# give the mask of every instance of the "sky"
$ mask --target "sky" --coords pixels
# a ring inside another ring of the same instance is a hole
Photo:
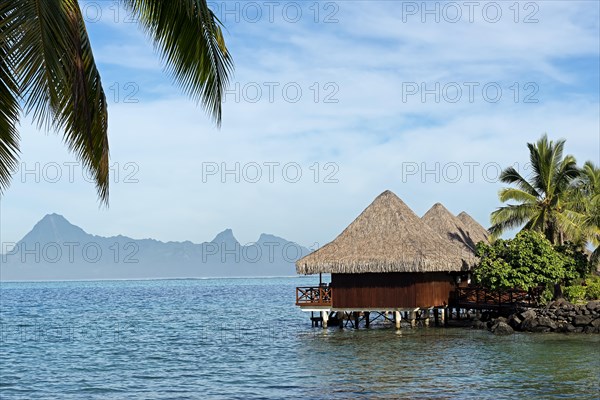
[[[109,130],[111,162],[110,207],[100,206],[93,183],[57,134],[38,129],[27,116],[21,122],[21,159],[11,185],[0,200],[0,242],[17,242],[46,214],[59,213],[88,232],[103,236],[122,235],[166,241],[207,241],[228,227],[242,244],[256,241],[261,233],[271,233],[312,248],[334,239],[381,191],[392,190],[420,216],[438,201],[456,214],[465,210],[488,228],[490,212],[502,205],[497,198],[500,170],[511,165],[528,174],[527,143],[537,141],[546,132],[552,140],[566,139],[566,153],[574,155],[580,164],[589,159],[600,164],[600,3],[596,1],[470,2],[332,1],[217,1],[208,3],[224,25],[226,42],[236,66],[225,100],[222,127],[218,130],[204,110],[184,95],[167,73],[150,40],[115,0],[80,2],[109,103]]]

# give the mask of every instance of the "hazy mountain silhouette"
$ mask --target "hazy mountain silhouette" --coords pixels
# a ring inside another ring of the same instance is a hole
[[[261,234],[256,242],[242,245],[235,237],[231,228],[217,234],[213,240],[197,244],[190,242],[163,242],[152,239],[135,239],[121,235],[110,237],[95,236],[72,224],[60,214],[50,214],[42,218],[11,250],[3,243],[4,254],[0,254],[0,280],[118,279],[169,278],[229,277],[238,276],[286,276],[295,275],[294,261],[309,253],[308,249],[282,238],[269,234]]]

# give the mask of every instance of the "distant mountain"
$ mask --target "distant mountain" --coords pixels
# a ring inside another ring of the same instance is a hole
[[[58,214],[49,214],[43,218],[10,250],[0,256],[0,280],[44,280],[169,278],[279,276],[295,275],[294,261],[311,252],[307,248],[277,236],[262,233],[256,242],[242,245],[235,237],[231,228],[217,234],[213,240],[197,244],[190,242],[163,242],[152,239],[135,239],[124,236],[103,237],[90,234]]]

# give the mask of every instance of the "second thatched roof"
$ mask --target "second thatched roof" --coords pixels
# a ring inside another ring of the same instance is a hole
[[[436,203],[425,213],[421,219],[431,228],[443,237],[449,240],[455,245],[465,250],[474,254],[476,245],[479,240],[472,237],[471,230],[457,217],[448,210],[440,203]]]
[[[489,244],[489,232],[480,224],[472,217],[464,211],[457,215],[457,217],[463,224],[467,229],[470,237],[475,244],[482,241]]]
[[[386,191],[381,194],[337,237],[331,242],[296,262],[296,269],[298,274],[332,273],[403,272],[424,272],[461,271],[469,269],[474,260],[471,252],[464,251],[439,235],[424,223],[403,201],[390,191]]]

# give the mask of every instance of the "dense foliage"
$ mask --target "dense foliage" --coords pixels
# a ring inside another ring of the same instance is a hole
[[[482,242],[477,245],[477,252],[481,261],[474,271],[474,282],[494,290],[501,289],[519,288],[525,290],[541,286],[549,287],[557,283],[569,283],[579,278],[586,269],[582,264],[581,254],[570,245],[562,246],[559,251],[542,233],[530,230],[519,232],[514,239],[505,240],[499,239],[491,244],[487,244]]]
[[[578,282],[572,286],[568,286],[564,288],[564,293],[567,299],[573,302],[582,302],[590,300],[600,300],[600,277],[598,276],[591,275],[587,277],[581,282]]]
[[[565,268],[570,271],[574,271],[578,276],[582,277],[592,272],[592,263],[590,263],[586,254],[582,251],[580,246],[572,242],[566,242],[562,245],[555,246],[556,251],[562,255],[565,263]]]

